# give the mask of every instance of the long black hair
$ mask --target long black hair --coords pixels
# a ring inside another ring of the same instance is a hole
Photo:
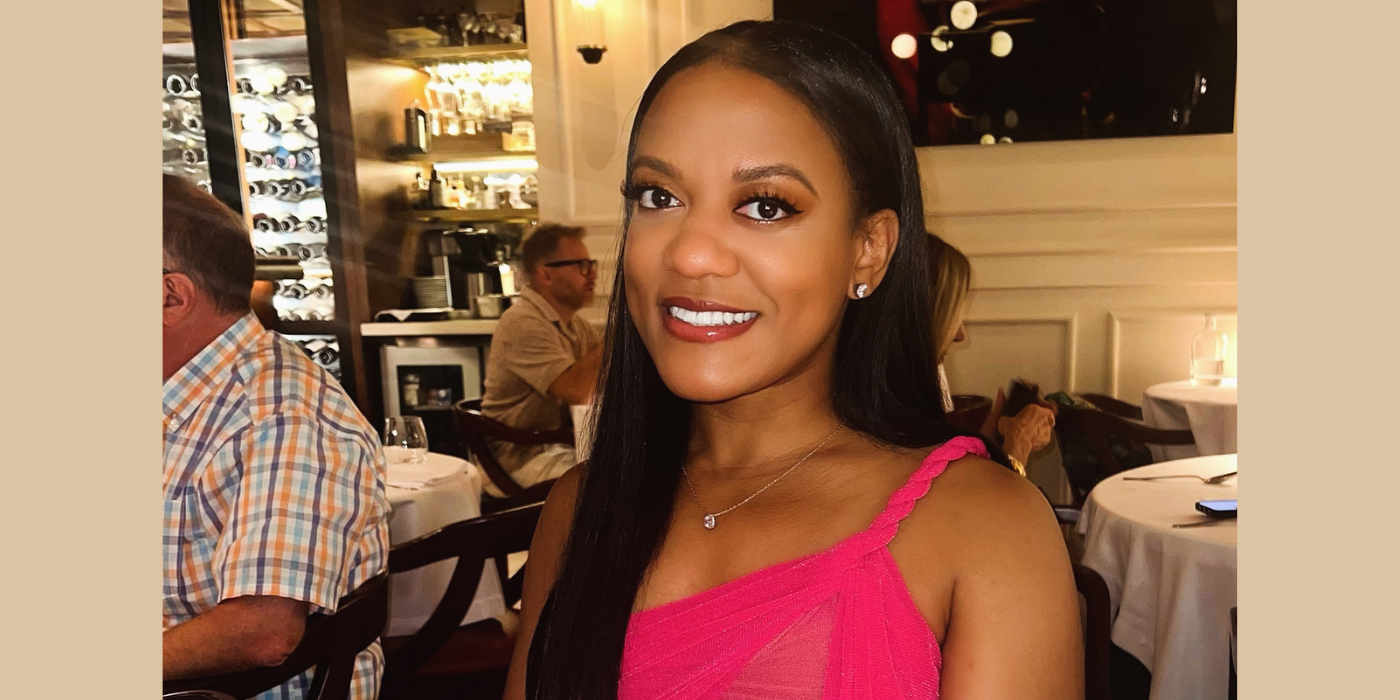
[[[899,217],[899,241],[881,284],[867,297],[849,305],[841,321],[832,384],[833,409],[845,425],[889,446],[927,447],[964,433],[944,423],[932,345],[927,237],[916,155],[902,109],[892,87],[872,58],[846,39],[816,27],[780,22],[745,20],[711,32],[682,48],[659,69],[641,98],[629,140],[626,174],[630,180],[640,128],[655,98],[677,73],[704,64],[722,64],[762,76],[803,102],[830,135],[848,172],[857,217],[891,208]],[[691,405],[667,389],[630,315],[621,265],[615,279],[589,464],[580,483],[570,535],[556,581],[536,629],[529,656],[531,698],[616,698],[626,630],[639,586],[667,531],[691,434]]]

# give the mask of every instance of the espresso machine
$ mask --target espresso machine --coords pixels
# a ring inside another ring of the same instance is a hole
[[[513,247],[506,236],[483,229],[457,229],[432,232],[428,238],[428,252],[432,262],[433,276],[447,278],[448,302],[452,308],[466,311],[472,318],[498,318],[508,305],[509,299],[518,293],[518,281],[511,260]]]

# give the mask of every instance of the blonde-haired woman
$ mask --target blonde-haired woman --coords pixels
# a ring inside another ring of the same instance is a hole
[[[949,414],[953,409],[953,402],[943,363],[953,345],[967,340],[967,332],[964,324],[971,286],[971,268],[969,260],[962,252],[936,235],[929,234],[929,249],[934,328],[934,342],[937,361],[937,372],[944,411]],[[1045,447],[1049,443],[1054,422],[1054,407],[1047,402],[1032,403],[1014,416],[1001,416],[1006,400],[1004,392],[999,389],[990,411],[979,432],[986,438],[999,441],[1012,462],[1023,475],[1030,454]]]

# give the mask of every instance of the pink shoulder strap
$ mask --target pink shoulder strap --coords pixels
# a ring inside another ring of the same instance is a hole
[[[943,473],[949,463],[970,453],[987,458],[988,453],[983,442],[977,438],[961,436],[947,441],[929,454],[909,480],[892,495],[886,507],[875,519],[867,532],[875,539],[872,545],[884,546],[890,542],[897,532],[899,523],[911,513],[915,503],[927,493],[933,479]]]

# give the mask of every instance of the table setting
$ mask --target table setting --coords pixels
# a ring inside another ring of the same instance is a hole
[[[387,496],[391,507],[389,530],[391,547],[423,536],[451,524],[480,516],[485,475],[476,465],[454,456],[429,452],[421,419],[414,417],[392,417],[386,420],[385,440]],[[390,621],[385,637],[409,636],[424,624],[437,606],[447,588],[456,561],[448,560],[390,576]],[[503,615],[506,609],[500,580],[492,560],[488,560],[476,595],[461,624],[465,625]]]
[[[1162,462],[1112,475],[1097,485],[1086,500],[1077,529],[1085,537],[1082,564],[1101,574],[1109,587],[1113,615],[1112,642],[1135,657],[1152,673],[1151,699],[1226,700],[1228,693],[1231,645],[1230,610],[1236,606],[1237,519],[1211,517],[1197,507],[1197,503],[1231,502],[1238,498],[1237,454],[1224,454]]]

